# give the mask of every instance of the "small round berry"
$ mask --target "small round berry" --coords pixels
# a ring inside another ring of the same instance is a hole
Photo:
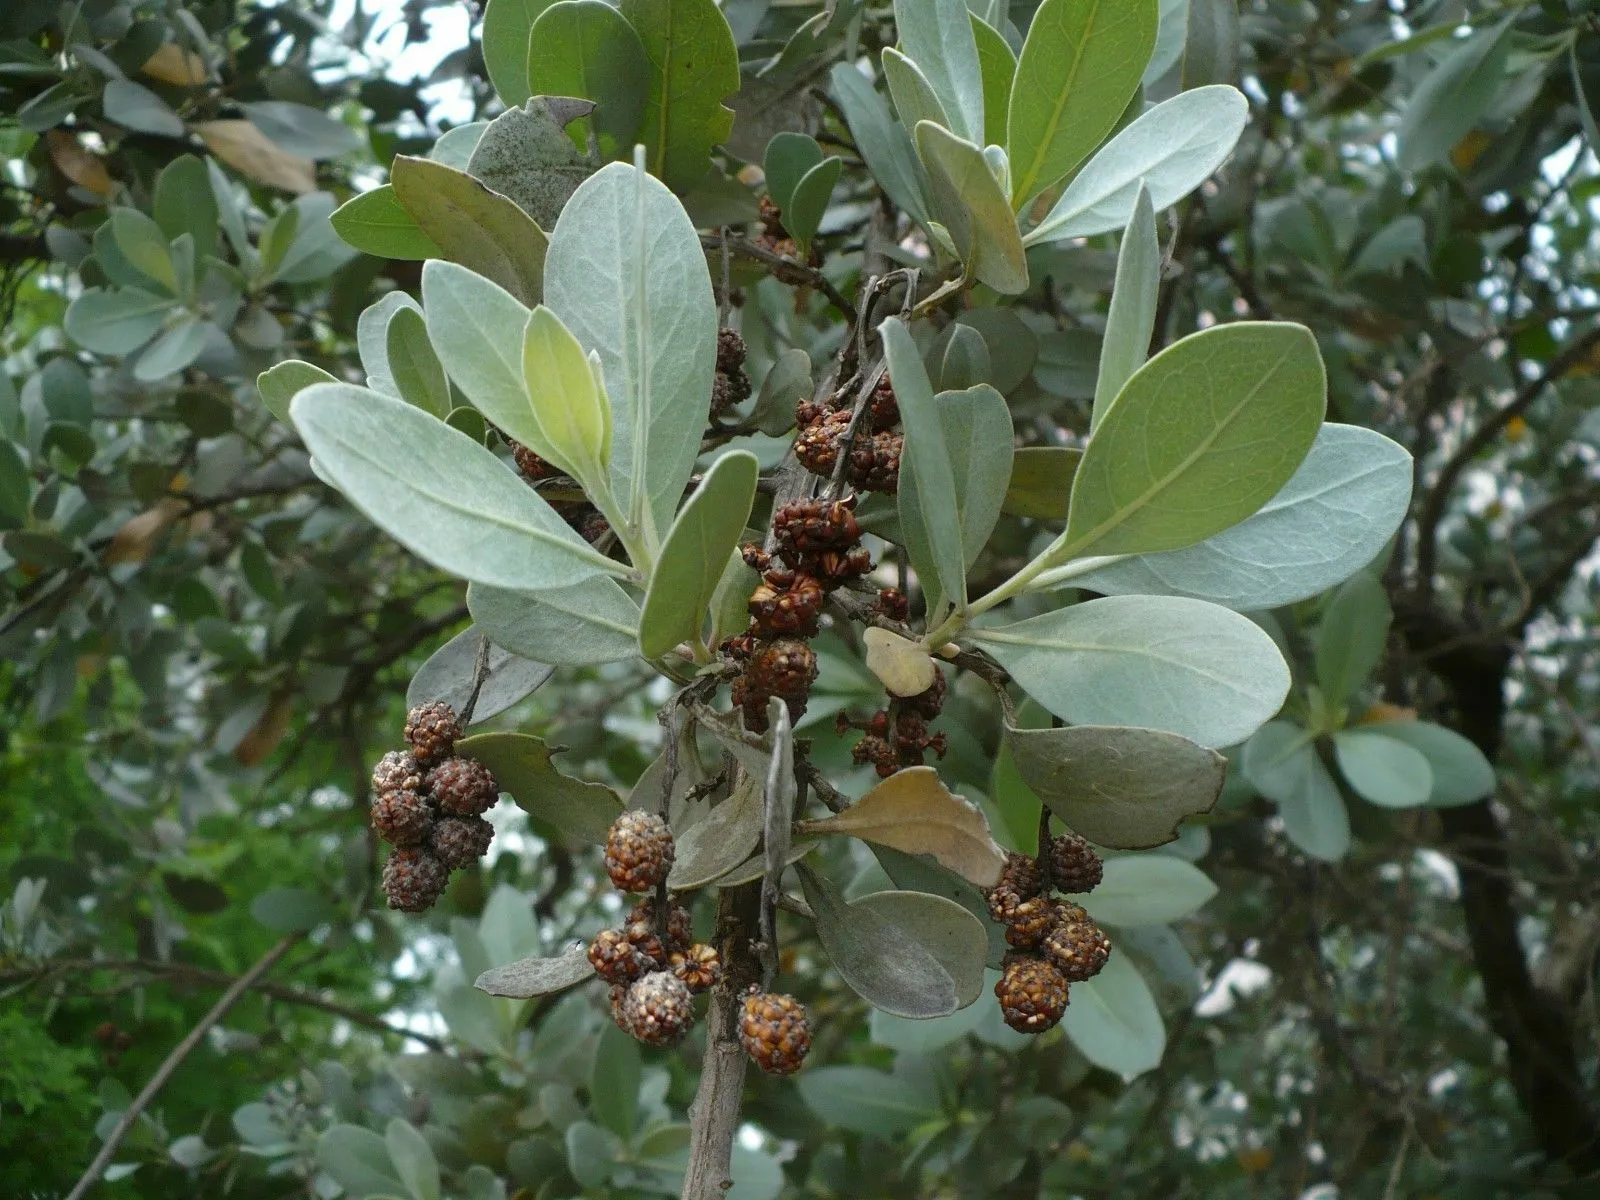
[[[893,386],[888,375],[884,375],[875,387],[869,406],[869,413],[873,428],[879,431],[887,430],[900,421],[901,416]]]
[[[670,972],[653,971],[630,985],[623,1003],[623,1016],[626,1028],[636,1039],[651,1045],[661,1046],[671,1044],[683,1036],[693,1024],[692,996],[686,984]]]
[[[1067,1007],[1069,990],[1067,981],[1053,965],[1040,959],[1030,957],[1015,959],[1008,964],[993,990],[1001,1005],[1004,1020],[1012,1029],[1025,1033],[1042,1033],[1056,1025]]]
[[[597,934],[587,951],[588,959],[601,979],[613,985],[625,985],[634,982],[650,968],[650,964],[629,939],[623,931],[618,929],[606,929]]]
[[[1061,834],[1051,840],[1050,854],[1052,883],[1059,891],[1076,894],[1089,892],[1101,882],[1103,875],[1103,862],[1086,840],[1077,834]]]
[[[1080,907],[1075,912],[1084,914],[1079,918],[1068,917],[1055,922],[1042,940],[1042,950],[1051,963],[1070,982],[1079,982],[1092,978],[1104,968],[1111,951],[1111,944],[1107,935]]]
[[[378,794],[395,790],[402,790],[420,793],[424,790],[424,771],[410,751],[389,751],[381,758],[374,769],[371,782],[373,794]]]
[[[371,805],[370,817],[373,828],[384,840],[397,847],[411,847],[419,845],[426,840],[434,825],[434,813],[424,798],[413,790],[387,790],[378,795]]]
[[[936,671],[934,682],[922,693],[901,700],[902,708],[916,713],[927,720],[932,720],[940,716],[947,693],[948,683],[943,673]]]
[[[442,895],[448,882],[449,868],[434,854],[422,849],[399,849],[392,854],[384,868],[382,883],[390,908],[411,913],[422,912],[433,906]]]
[[[631,1031],[627,1023],[625,1015],[625,1006],[629,985],[620,983],[611,985],[608,990],[608,1005],[611,1018],[618,1028],[631,1035]]]
[[[674,840],[666,821],[657,814],[628,809],[618,817],[608,832],[604,855],[605,864],[612,883],[619,891],[637,893],[652,891],[667,878],[675,858]]]
[[[845,476],[853,488],[863,491],[892,494],[897,492],[900,466],[904,445],[904,436],[898,432],[886,431],[866,436],[858,436],[852,445]]]
[[[432,829],[430,843],[436,855],[452,869],[465,869],[477,863],[488,851],[494,836],[494,828],[489,822],[478,816],[459,817],[451,816],[439,820]]]
[[[811,1045],[811,1035],[805,1007],[791,995],[753,991],[742,1002],[739,1018],[739,1037],[744,1049],[761,1070],[769,1074],[788,1075],[799,1070]]]
[[[904,622],[910,617],[910,606],[908,597],[899,588],[883,588],[878,593],[877,606],[880,612],[890,620]]]
[[[691,916],[688,908],[678,904],[669,904],[667,915],[667,951],[672,952],[686,950],[693,941]],[[656,931],[655,901],[653,897],[648,897],[635,903],[629,912],[625,926],[631,938],[635,939],[635,945],[640,944],[645,933],[654,938]]]
[[[753,655],[746,673],[754,690],[786,699],[804,699],[818,675],[818,661],[815,652],[803,642],[791,639],[778,639],[761,648]]]
[[[418,762],[424,765],[432,764],[449,756],[463,732],[454,709],[442,702],[434,701],[413,708],[408,714],[404,728],[405,739],[411,746]]]
[[[674,952],[670,957],[671,972],[686,985],[692,993],[698,994],[708,990],[716,984],[721,976],[720,956],[713,946],[697,944],[682,952]]]
[[[1055,902],[1042,897],[1035,897],[1021,902],[1015,909],[1005,931],[1006,942],[1014,947],[1025,948],[1037,946],[1058,920]]]
[[[1014,917],[1017,907],[1023,902],[1039,895],[1043,885],[1035,861],[1030,856],[1008,851],[1000,877],[993,888],[989,889],[987,896],[991,917],[998,923],[1009,923]]]
[[[426,782],[429,790],[443,812],[461,816],[480,816],[494,806],[498,799],[499,791],[498,784],[491,772],[476,760],[452,756],[429,770]]]
[[[738,330],[724,327],[718,330],[716,358],[716,371],[726,374],[731,374],[741,369],[744,365],[747,351],[745,342]]]

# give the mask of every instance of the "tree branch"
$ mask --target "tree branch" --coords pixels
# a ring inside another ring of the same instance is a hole
[[[818,290],[853,324],[858,315],[855,306],[832,284],[820,270],[778,254],[742,237],[705,234],[700,238],[703,249],[719,252],[725,249],[735,255],[761,263],[772,277],[789,284]]]
[[[283,938],[232,984],[211,1009],[173,1049],[110,1132],[97,1153],[65,1200],[80,1200],[99,1179],[134,1123],[194,1048],[256,981],[280,961],[288,951],[302,939],[303,933],[293,933]]]

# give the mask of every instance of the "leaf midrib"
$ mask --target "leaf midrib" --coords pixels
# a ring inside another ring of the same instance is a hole
[[[1073,92],[1075,83],[1082,66],[1086,47],[1092,39],[1092,31],[1102,0],[1092,0],[1085,24],[1085,37],[1076,47],[1062,86],[1058,89],[1044,135],[1040,141],[1028,170],[1013,192],[1013,203],[1025,202],[1031,196],[1039,173],[1058,129],[1061,117]],[[1028,51],[1025,43],[1024,54]]]

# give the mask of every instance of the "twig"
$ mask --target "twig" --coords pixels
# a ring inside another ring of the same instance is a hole
[[[488,636],[480,636],[475,662],[472,687],[461,714],[460,723],[463,728],[471,725],[473,714],[483,686],[489,675],[491,644]]]
[[[857,310],[820,271],[794,260],[778,254],[742,237],[732,237],[701,234],[702,248],[721,251],[724,247],[733,254],[759,262],[766,266],[770,275],[787,284],[818,289],[852,324],[857,318]]]
[[[95,1156],[65,1200],[80,1200],[100,1178],[127,1134],[144,1110],[210,1029],[221,1020],[245,992],[305,936],[297,932],[285,936],[227,989],[212,1008],[173,1049],[112,1129]]]

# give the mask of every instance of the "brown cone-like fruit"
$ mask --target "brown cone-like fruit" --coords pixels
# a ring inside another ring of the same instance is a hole
[[[451,816],[440,820],[434,825],[429,840],[434,851],[451,869],[464,869],[477,863],[488,851],[494,836],[494,828],[488,821],[476,816],[461,817]]]
[[[1103,875],[1103,862],[1086,840],[1077,834],[1063,834],[1052,838],[1050,855],[1052,882],[1058,891],[1077,894],[1089,892],[1101,882]]]
[[[739,1016],[739,1036],[744,1049],[761,1070],[769,1074],[788,1075],[799,1070],[812,1043],[805,1007],[790,994],[752,992],[743,1000]]]
[[[426,779],[428,789],[441,809],[447,813],[459,816],[480,816],[494,806],[498,799],[499,791],[498,784],[491,772],[476,760],[452,756],[428,771]]]
[[[720,956],[713,946],[697,944],[682,952],[674,952],[670,957],[671,970],[676,977],[683,981],[692,993],[698,994],[708,990],[715,985],[721,976]]]
[[[440,859],[429,851],[418,849],[399,849],[392,854],[384,868],[382,885],[390,907],[403,912],[418,913],[432,907],[442,895],[448,882],[449,869]]]
[[[415,707],[408,714],[404,728],[404,735],[419,763],[427,766],[449,756],[463,732],[453,708],[442,702],[434,701]]]
[[[670,972],[655,971],[645,975],[630,986],[623,1003],[623,1016],[626,1028],[636,1039],[651,1045],[661,1046],[671,1044],[683,1036],[693,1024],[692,996],[686,984]]]
[[[674,952],[687,949],[693,941],[691,914],[687,908],[678,904],[669,904],[667,914],[667,951]],[[653,897],[648,897],[635,903],[629,912],[625,926],[629,937],[640,945],[646,934],[654,939],[656,933],[655,904]]]
[[[1019,957],[1008,963],[994,990],[1007,1025],[1022,1033],[1043,1033],[1058,1023],[1068,1004],[1068,982],[1051,963],[1032,957]]]
[[[419,845],[426,840],[434,824],[434,814],[425,799],[414,790],[387,790],[378,795],[373,801],[370,812],[371,824],[380,837],[396,847],[410,847]]]
[[[674,840],[666,821],[658,814],[629,810],[620,815],[609,830],[604,853],[604,861],[613,886],[622,892],[639,893],[651,891],[667,878],[675,858]]]
[[[997,923],[1008,924],[1013,920],[1018,908],[1022,903],[1039,895],[1043,885],[1036,863],[1031,857],[1015,852],[1008,852],[1001,874],[996,884],[986,893],[991,916]]]
[[[1104,931],[1078,906],[1064,906],[1071,911],[1055,923],[1042,939],[1042,949],[1045,955],[1068,982],[1080,982],[1091,978],[1103,969],[1111,953],[1111,943]]]
[[[375,767],[372,776],[372,792],[376,794],[397,790],[421,793],[424,789],[424,772],[414,755],[408,751],[390,751],[383,756]]]
[[[1023,901],[1015,908],[1005,930],[1006,941],[1013,947],[1026,948],[1036,947],[1057,921],[1057,904],[1046,897],[1035,897]]]
[[[597,934],[587,950],[588,959],[601,979],[616,986],[630,984],[643,975],[650,966],[648,961],[620,929],[606,929]]]

